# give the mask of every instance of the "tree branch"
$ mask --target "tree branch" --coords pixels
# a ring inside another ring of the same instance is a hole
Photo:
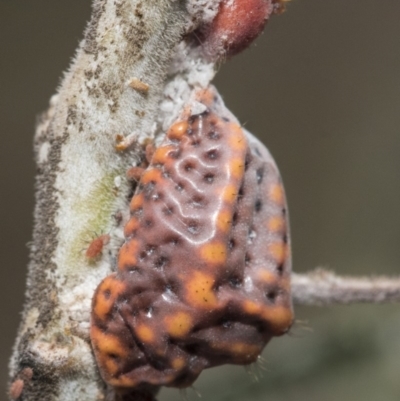
[[[321,306],[331,304],[372,303],[400,302],[400,277],[341,277],[332,272],[320,269],[304,274],[292,274],[292,294],[294,303],[300,305],[317,305]]]

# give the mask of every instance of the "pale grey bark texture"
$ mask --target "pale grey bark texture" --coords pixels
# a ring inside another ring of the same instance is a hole
[[[308,305],[317,305],[321,306],[331,304],[371,303],[400,302],[400,277],[342,277],[338,276],[332,272],[320,269],[314,271],[306,274],[292,274],[292,289],[293,301],[295,304]]]
[[[92,294],[100,281],[111,271],[117,250],[123,239],[122,231],[131,186],[125,178],[125,171],[137,162],[143,153],[142,143],[158,134],[189,95],[191,87],[207,85],[214,74],[213,65],[203,61],[182,42],[182,37],[204,18],[209,18],[219,1],[211,1],[205,13],[201,1],[188,2],[171,0],[94,0],[91,20],[70,69],[66,74],[57,94],[51,100],[49,109],[42,117],[38,125],[35,140],[35,148],[37,168],[35,222],[25,306],[21,325],[10,365],[12,389],[11,394],[15,398],[32,401],[61,401],[114,399],[113,391],[107,391],[97,372],[88,337]],[[84,255],[87,242],[104,233],[110,234],[111,239],[100,259],[93,262]],[[125,151],[116,151],[116,138],[132,137],[135,143]],[[132,87],[132,78],[147,85],[146,91]],[[27,368],[33,370],[32,378],[24,377]]]
[[[88,338],[92,295],[99,282],[111,272],[118,249],[123,240],[123,229],[131,187],[125,177],[126,170],[140,160],[146,140],[157,138],[174,119],[194,87],[207,87],[214,74],[214,64],[204,61],[197,49],[181,39],[199,24],[212,20],[220,0],[94,0],[92,17],[70,69],[38,125],[35,140],[35,148],[37,168],[35,221],[25,306],[19,332],[10,366],[12,397],[27,401],[83,401],[127,399],[141,400],[141,394],[117,395],[103,383],[98,374]],[[293,276],[293,294],[295,303],[309,304],[400,301],[400,279],[342,279],[328,273],[320,273]],[[101,257],[94,262],[84,256],[87,242],[104,233],[110,235],[110,243],[106,245]],[[117,144],[132,144],[124,151],[118,151]]]

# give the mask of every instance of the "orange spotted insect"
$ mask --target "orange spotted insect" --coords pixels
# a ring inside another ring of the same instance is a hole
[[[124,230],[126,240],[119,253],[117,271],[104,279],[97,288],[93,298],[90,334],[95,355],[103,379],[109,384],[118,388],[139,388],[143,386],[161,386],[185,387],[191,385],[203,369],[227,363],[246,365],[256,361],[264,347],[271,338],[288,332],[293,320],[290,287],[291,256],[287,210],[284,191],[276,165],[265,146],[243,130],[212,88],[195,92],[195,101],[204,105],[204,113],[192,115],[190,105],[186,107],[179,119],[167,132],[165,140],[152,156],[150,164],[141,176],[137,189],[130,203],[131,216]]]

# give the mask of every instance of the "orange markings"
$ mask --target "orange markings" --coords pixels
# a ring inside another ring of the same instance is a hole
[[[172,140],[180,140],[184,135],[187,131],[188,127],[188,123],[186,121],[183,121],[176,123],[171,126],[168,131],[168,138]]]
[[[177,370],[181,370],[186,364],[186,362],[184,358],[178,357],[174,359],[173,359],[171,364],[173,369]]]
[[[102,253],[104,246],[108,244],[110,240],[110,235],[106,234],[104,234],[94,239],[89,245],[85,253],[86,258],[93,260],[99,257]]]
[[[138,219],[134,217],[131,217],[128,221],[124,228],[124,236],[127,238],[135,234],[138,229],[139,229],[140,225],[140,223]]]
[[[264,307],[262,314],[263,318],[269,323],[273,332],[273,335],[281,335],[287,332],[291,326],[293,322],[293,313],[291,309],[287,307],[281,306],[269,307]]]
[[[247,147],[247,142],[242,130],[242,128],[236,123],[230,123],[228,129],[230,133],[229,139],[229,143],[231,150],[242,151],[244,151]]]
[[[276,203],[280,205],[284,203],[284,192],[283,188],[281,184],[274,184],[269,188],[268,193],[269,197]]]
[[[120,281],[115,279],[115,275],[112,275],[105,278],[101,283],[96,293],[94,301],[94,312],[97,318],[102,320],[106,320],[109,314],[112,310],[115,302],[120,294],[124,292],[125,288],[125,284]]]
[[[234,178],[238,180],[242,178],[244,173],[245,162],[243,158],[236,158],[229,161],[229,168],[231,173]]]
[[[255,359],[259,355],[261,351],[260,346],[251,344],[247,344],[242,342],[236,342],[238,343],[233,343],[230,347],[231,351],[238,357],[245,357],[248,359]]]
[[[267,224],[267,226],[270,231],[277,232],[281,231],[285,228],[286,224],[284,219],[280,217],[276,216],[270,218]]]
[[[135,329],[135,331],[138,337],[142,342],[146,343],[153,342],[155,338],[155,334],[153,330],[151,328],[144,324],[139,324]]]
[[[236,186],[232,184],[230,184],[223,187],[223,188],[219,190],[220,194],[220,198],[225,202],[228,203],[232,203],[236,200],[238,191]]]
[[[119,258],[118,265],[120,270],[122,270],[127,267],[132,267],[136,265],[137,263],[137,257],[138,251],[140,248],[140,244],[139,240],[134,239],[130,239],[132,240],[126,242],[120,249],[119,254]]]
[[[263,306],[255,302],[249,300],[245,300],[243,304],[243,308],[246,313],[254,315],[255,314],[260,314]]]
[[[173,337],[181,337],[185,336],[189,332],[192,327],[193,322],[191,317],[188,313],[182,312],[178,312],[173,315],[167,316],[165,317],[164,321],[166,325],[168,333]]]
[[[141,179],[141,183],[144,185],[145,185],[151,182],[159,182],[163,180],[161,170],[160,170],[156,168],[150,168],[152,169],[148,169],[143,175]],[[135,197],[138,196],[137,194]]]
[[[208,243],[200,247],[200,257],[207,263],[212,265],[217,264],[221,264],[226,262],[227,254],[227,249],[226,245],[220,242],[214,241],[215,242]]]
[[[218,229],[224,233],[225,233],[229,232],[231,225],[232,219],[232,215],[230,211],[228,210],[221,210],[218,214],[216,220],[217,229]]]
[[[144,202],[144,195],[143,193],[139,193],[139,194],[133,196],[133,197],[130,203],[130,208],[131,212],[133,212],[138,209],[142,207]]]
[[[167,162],[170,152],[175,151],[176,147],[172,145],[166,145],[168,146],[163,146],[158,148],[155,152],[152,160],[153,164],[163,164]]]
[[[263,283],[270,284],[276,281],[277,277],[271,272],[269,270],[263,269],[259,271],[257,275],[258,277]]]
[[[278,265],[284,262],[287,256],[288,250],[287,245],[282,242],[276,242],[271,244],[267,247],[273,258],[274,258]]]
[[[112,386],[119,387],[123,388],[124,387],[130,388],[136,386],[138,383],[138,381],[126,376],[122,375],[117,378],[109,378],[107,381],[108,384]]]
[[[120,341],[119,338],[113,335],[104,333],[99,329],[95,326],[91,326],[91,335],[95,342],[95,346],[103,355],[108,356],[115,358],[116,357],[123,358],[126,353],[126,350],[124,346]]]
[[[187,296],[186,298],[188,303],[194,307],[207,308],[211,309],[216,307],[218,302],[213,289],[214,281],[215,281],[213,276],[208,274],[197,271],[195,271],[190,277],[186,283],[184,283],[186,290]]]

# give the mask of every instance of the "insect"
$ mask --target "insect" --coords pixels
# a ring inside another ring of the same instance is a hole
[[[106,234],[104,234],[97,237],[91,241],[88,247],[85,252],[85,254],[86,258],[93,261],[94,260],[101,256],[104,246],[108,244],[110,240],[110,235]]]
[[[184,387],[191,385],[203,369],[222,364],[249,364],[256,361],[268,341],[273,337],[287,332],[293,319],[290,291],[291,258],[285,195],[277,168],[271,156],[262,144],[245,132],[226,108],[213,88],[195,92],[195,101],[203,105],[204,113],[192,115],[190,105],[186,107],[179,119],[168,131],[164,143],[154,152],[150,164],[143,174],[130,204],[131,217],[125,227],[126,240],[119,253],[117,271],[104,279],[95,292],[92,305],[91,338],[96,359],[103,379],[112,386],[133,388],[145,385]]]

